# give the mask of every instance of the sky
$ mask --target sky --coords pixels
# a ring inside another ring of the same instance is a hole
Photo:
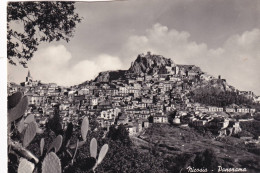
[[[220,75],[231,85],[240,90],[252,91],[259,96],[260,94],[260,0],[254,0],[174,0],[123,0],[125,1],[103,2],[76,2],[76,11],[80,16],[84,18],[81,23],[76,26],[74,36],[69,43],[63,41],[48,43],[41,43],[32,60],[28,62],[28,69],[25,69],[21,66],[13,66],[8,64],[8,80],[18,83],[24,81],[29,69],[34,79],[44,82],[54,82],[60,85],[67,86],[79,84],[87,80],[95,79],[99,72],[109,70],[128,69],[138,54],[150,51],[154,54],[158,54],[171,59],[177,64],[193,64],[199,66],[204,71],[216,77]]]

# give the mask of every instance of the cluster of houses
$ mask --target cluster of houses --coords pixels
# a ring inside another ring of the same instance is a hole
[[[216,112],[241,113],[255,113],[254,109],[233,105],[225,108],[205,106],[197,103],[190,103],[189,99],[186,95],[193,83],[198,82],[198,80],[209,80],[213,78],[205,74],[201,74],[200,70],[195,66],[181,65],[167,68],[164,74],[157,74],[152,75],[140,74],[127,74],[125,79],[112,80],[108,82],[97,82],[91,81],[87,82],[83,85],[79,85],[70,87],[61,87],[54,83],[45,84],[33,80],[29,71],[25,81],[21,85],[9,84],[9,94],[19,91],[24,92],[28,97],[30,105],[26,114],[34,114],[38,123],[44,127],[49,118],[54,112],[53,106],[59,106],[59,111],[64,127],[68,122],[72,122],[76,126],[81,119],[83,115],[93,116],[102,128],[107,129],[112,125],[125,124],[131,136],[140,133],[143,129],[148,128],[150,123],[169,123],[168,117],[169,113],[176,110],[179,112],[189,112],[212,113]],[[194,126],[199,126],[213,123],[211,116],[202,118],[190,117],[190,121]],[[182,123],[177,116],[173,121],[177,124]],[[226,126],[223,120],[223,126]]]
[[[177,114],[173,121],[174,124],[184,124],[186,123],[194,127],[205,127],[212,130],[213,131],[221,136],[226,135],[236,134],[241,131],[240,125],[240,121],[233,118],[230,118],[227,114],[219,112],[215,112],[214,114],[208,114],[200,112],[190,113],[186,113],[182,111],[182,112]],[[182,121],[179,120],[181,119]]]
[[[254,108],[250,108],[243,106],[239,106],[235,104],[233,104],[227,107],[222,107],[206,106],[195,106],[195,110],[197,111],[206,112],[219,112],[236,113],[255,113],[256,110]]]

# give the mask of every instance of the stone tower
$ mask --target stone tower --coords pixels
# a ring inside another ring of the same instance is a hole
[[[31,76],[30,71],[28,71],[28,74],[26,78],[26,82],[32,82],[33,80]]]

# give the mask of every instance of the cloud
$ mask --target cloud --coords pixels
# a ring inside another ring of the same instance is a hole
[[[220,75],[224,78],[226,78],[228,83],[241,90],[251,90],[260,96],[260,73],[259,69],[260,65],[260,29],[254,29],[246,31],[241,34],[228,37],[219,48],[211,49],[204,43],[198,43],[192,40],[190,33],[183,31],[179,31],[171,29],[158,23],[146,30],[144,34],[140,35],[131,35],[118,49],[113,55],[101,53],[91,57],[87,57],[83,60],[77,61],[64,45],[50,45],[37,51],[34,57],[28,64],[32,74],[35,79],[39,79],[45,82],[54,82],[61,85],[74,85],[92,79],[97,76],[99,72],[108,70],[129,69],[131,62],[135,60],[138,54],[150,51],[155,54],[162,55],[173,60],[176,64],[194,64],[201,67],[203,71],[207,72],[215,76]],[[25,74],[27,70],[7,65],[11,80],[15,81],[12,74],[16,74],[16,76],[20,81],[24,81],[25,77],[20,75]]]
[[[130,56],[133,56],[145,51],[150,51],[164,56],[173,58],[176,62],[185,64],[189,64],[192,59],[196,58],[200,58],[207,50],[207,45],[203,43],[199,44],[190,40],[190,34],[184,31],[180,32],[174,29],[170,30],[167,27],[157,23],[151,29],[147,29],[145,35],[140,36],[136,35],[130,36],[124,48],[123,48],[125,52],[129,52]]]
[[[143,52],[150,51],[155,54],[159,54],[171,59],[178,64],[194,64],[200,66],[204,71],[216,76],[221,75],[232,85],[241,90],[251,90],[260,95],[260,73],[259,69],[260,65],[260,29],[254,29],[250,31],[246,31],[240,35],[234,35],[229,37],[223,44],[223,45],[216,49],[211,49],[204,43],[199,43],[192,41],[188,32],[184,31],[178,31],[174,29],[170,29],[167,27],[157,23],[151,29],[147,29],[144,35],[133,35],[128,38],[128,40],[124,46],[122,56],[125,57],[125,62],[129,63],[135,59],[136,55]],[[131,58],[132,59],[127,59],[126,55]]]
[[[96,55],[98,56],[93,60],[85,60],[78,62],[75,64],[71,64],[72,56],[70,52],[66,48],[64,45],[59,45],[57,46],[50,46],[42,49],[37,52],[34,57],[28,64],[32,74],[35,79],[41,79],[42,82],[54,82],[60,85],[68,86],[78,84],[84,82],[84,81],[93,79],[99,72],[109,70],[113,70],[122,68],[122,64],[119,58],[105,54]]]
[[[229,79],[232,84],[243,90],[251,90],[255,92],[260,95],[260,73],[259,69],[260,65],[260,29],[254,29],[250,31],[246,31],[240,35],[234,35],[227,39],[223,46],[223,50],[220,54],[216,54],[215,62],[220,66],[219,71],[220,75],[222,70],[227,79]]]

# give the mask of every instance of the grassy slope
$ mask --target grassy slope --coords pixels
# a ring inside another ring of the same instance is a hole
[[[170,156],[174,156],[186,153],[192,154],[194,153],[203,151],[208,148],[213,149],[219,159],[223,161],[228,162],[231,167],[245,167],[251,172],[260,172],[260,156],[246,151],[245,147],[243,143],[240,139],[232,137],[225,137],[220,140],[216,140],[207,136],[202,135],[192,128],[187,127],[187,128],[174,127],[169,125],[154,124],[153,126],[149,128],[143,136],[143,139],[149,143],[141,142],[135,139],[135,144],[143,151],[147,151],[150,145],[156,145],[159,151],[164,155]]]

